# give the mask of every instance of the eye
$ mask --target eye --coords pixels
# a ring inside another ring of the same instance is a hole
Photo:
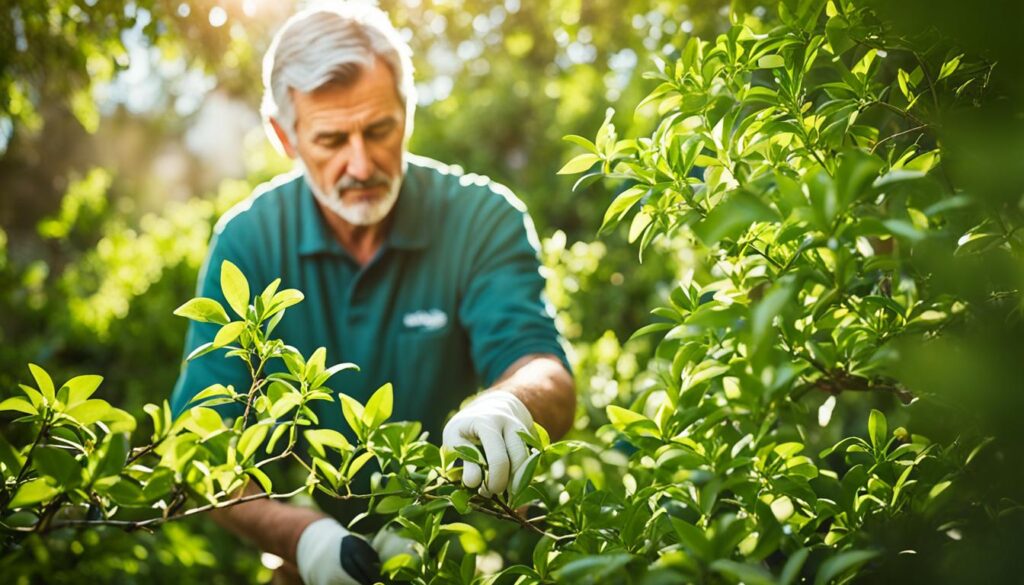
[[[387,137],[396,126],[396,121],[392,119],[382,121],[374,124],[368,128],[365,133],[366,137],[370,139],[381,139]]]
[[[348,133],[324,133],[326,134],[321,134],[316,137],[315,142],[318,145],[327,148],[336,148],[341,146],[348,140]]]

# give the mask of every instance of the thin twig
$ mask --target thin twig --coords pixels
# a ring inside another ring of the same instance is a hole
[[[898,132],[886,137],[879,141],[870,149],[870,153],[874,153],[879,146],[886,142],[897,138],[901,136],[915,132],[924,130],[928,128],[928,125],[922,125]]]

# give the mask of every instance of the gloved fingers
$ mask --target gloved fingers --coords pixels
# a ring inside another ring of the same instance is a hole
[[[511,478],[515,479],[518,473],[529,457],[529,449],[525,442],[519,434],[519,431],[524,430],[522,426],[513,423],[505,424],[503,432],[504,439],[510,463]]]
[[[342,569],[359,585],[371,585],[381,580],[380,572],[381,561],[378,554],[368,542],[359,536],[349,534],[342,539],[339,554]]]
[[[505,490],[508,483],[510,465],[505,440],[497,429],[489,427],[477,429],[477,434],[483,447],[488,469],[488,475],[486,485],[488,495],[497,494]]]
[[[480,466],[476,463],[463,460],[463,471],[462,475],[463,483],[467,488],[475,488],[481,484],[483,474]],[[444,445],[451,448],[463,446],[476,448],[476,445],[461,433],[449,432],[447,427],[445,430]]]

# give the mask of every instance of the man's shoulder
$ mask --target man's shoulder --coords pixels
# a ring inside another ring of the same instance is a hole
[[[238,202],[220,217],[215,227],[215,233],[219,234],[226,231],[239,234],[250,233],[260,233],[248,228],[255,228],[267,221],[279,221],[285,207],[296,205],[300,194],[303,177],[301,171],[292,171],[275,176],[270,180],[257,186],[250,195]]]
[[[408,159],[411,174],[415,173],[423,188],[433,197],[437,197],[448,213],[474,215],[481,212],[507,210],[525,213],[527,209],[524,203],[506,186],[485,175],[467,172],[459,165],[443,163],[427,157],[409,154]]]

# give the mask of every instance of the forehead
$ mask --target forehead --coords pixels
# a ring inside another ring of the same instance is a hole
[[[359,127],[389,116],[400,117],[404,111],[397,92],[394,74],[384,62],[378,59],[370,66],[363,68],[349,84],[330,83],[309,93],[292,90],[292,97],[295,109],[296,130],[311,130],[327,127],[338,128]]]

